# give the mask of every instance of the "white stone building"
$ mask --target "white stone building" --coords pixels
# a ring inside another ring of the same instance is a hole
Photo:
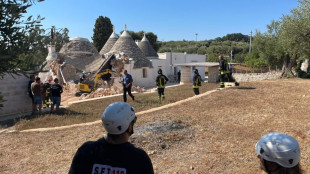
[[[155,81],[159,67],[162,69],[164,74],[169,78],[170,82],[176,82],[177,78],[177,74],[181,67],[175,65],[182,63],[205,62],[205,55],[192,54],[182,53],[172,53],[170,52],[157,54],[149,42],[145,35],[142,40],[135,43],[125,28],[125,30],[118,39],[114,31],[113,32],[107,42],[103,47],[100,53],[102,53],[107,57],[112,54],[123,54],[129,56],[129,63],[125,64],[124,68],[131,74],[134,80],[134,85],[147,88],[155,87]],[[205,71],[204,67],[191,67],[190,72],[186,72],[187,76],[193,77],[192,69],[197,68],[203,80],[205,76]],[[111,47],[111,50],[106,49]],[[115,45],[111,46],[113,42]]]

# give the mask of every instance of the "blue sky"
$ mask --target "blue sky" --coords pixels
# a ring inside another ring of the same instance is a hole
[[[196,40],[195,33],[198,33],[197,40],[213,39],[231,33],[239,33],[248,34],[252,31],[258,30],[262,32],[266,32],[266,25],[270,23],[273,19],[280,19],[283,14],[288,14],[292,8],[296,8],[298,4],[297,0],[86,0],[46,0],[43,2],[37,3],[28,9],[28,15],[40,15],[46,19],[42,22],[44,28],[49,28],[54,25],[58,28],[69,28],[69,37],[84,37],[92,41],[93,30],[96,19],[100,16],[105,16],[110,18],[113,25],[115,25],[117,34],[123,29],[126,23],[128,30],[152,32],[158,36],[158,41],[183,40]]]

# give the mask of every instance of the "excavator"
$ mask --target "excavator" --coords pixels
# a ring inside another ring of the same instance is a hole
[[[76,96],[80,96],[83,93],[91,93],[91,92],[96,90],[97,88],[97,83],[99,79],[99,78],[103,80],[108,82],[108,84],[113,84],[114,80],[115,79],[111,76],[118,77],[120,76],[120,74],[112,70],[113,65],[115,65],[114,63],[116,58],[114,54],[112,54],[104,60],[104,61],[100,66],[96,73],[92,74],[91,72],[89,73],[84,74],[79,83],[78,84],[78,88],[79,92],[76,93]]]
[[[113,75],[117,77],[120,75],[114,72],[110,69],[106,69],[105,71],[98,73],[95,75],[94,80],[86,80],[87,79],[86,76],[84,81],[83,79],[83,82],[79,82],[78,85],[79,93],[89,93],[96,90],[97,89],[96,86],[99,79],[100,77],[103,80],[109,81],[112,80],[111,77]]]

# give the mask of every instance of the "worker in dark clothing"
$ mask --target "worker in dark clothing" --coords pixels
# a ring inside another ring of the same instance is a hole
[[[163,76],[162,71],[160,68],[158,71],[158,75],[155,82],[157,87],[158,93],[158,97],[160,101],[165,99],[164,90],[165,90],[165,86],[168,80],[168,79],[164,74]]]
[[[181,71],[179,70],[177,74],[177,78],[179,84],[180,83],[181,77]]]
[[[134,125],[137,119],[134,108],[127,103],[123,102],[117,102],[111,104],[106,108],[101,117],[103,126],[107,133],[107,136],[97,140],[98,141],[89,141],[83,144],[77,151],[73,159],[69,172],[69,174],[84,174],[88,173],[97,174],[101,173],[126,174],[154,174],[152,163],[149,157],[145,151],[136,147],[128,141],[130,137],[134,132]]]
[[[197,69],[194,69],[193,84],[193,88],[195,95],[199,95],[200,94],[199,92],[199,88],[201,85],[201,75],[200,77],[199,73]]]
[[[127,102],[127,98],[126,94],[128,91],[128,95],[132,98],[133,101],[135,99],[133,95],[131,93],[131,89],[133,81],[132,76],[129,74],[128,74],[127,70],[124,70],[123,83],[123,98],[124,102]]]
[[[48,107],[49,107],[50,103],[51,94],[50,89],[51,83],[50,85],[51,80],[46,80],[44,84],[42,86],[42,96],[43,108]]]
[[[233,68],[231,64],[230,62],[228,68],[229,66],[229,76],[232,77]]]
[[[232,64],[231,66],[231,62],[229,65],[229,69],[228,80],[230,82],[235,82],[235,86],[239,86],[239,83],[234,79],[232,75],[233,69]]]
[[[30,75],[30,79],[28,83],[28,94],[31,99],[32,103],[32,108],[36,107],[34,105],[33,95],[31,89],[31,85],[35,80],[35,76],[34,75]]]
[[[50,86],[51,92],[51,97],[52,103],[50,112],[52,113],[54,108],[54,105],[56,105],[56,111],[59,115],[60,112],[60,110],[59,106],[60,108],[61,98],[61,93],[63,93],[63,89],[61,85],[58,84],[59,82],[58,78],[55,78],[54,80],[54,84]]]
[[[85,83],[86,81],[86,74],[85,76],[84,72],[80,78],[80,83]]]
[[[224,88],[225,87],[224,82],[226,82],[228,78],[228,76],[230,72],[229,73],[229,68],[227,62],[223,57],[224,56],[219,56],[219,63],[220,79],[220,88]]]

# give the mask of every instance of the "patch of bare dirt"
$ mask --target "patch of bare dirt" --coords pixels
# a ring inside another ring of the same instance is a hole
[[[310,80],[294,79],[287,80],[272,80],[256,82],[241,83],[241,86],[219,91],[181,104],[158,111],[139,115],[136,127],[136,132],[131,138],[131,142],[147,151],[153,163],[156,173],[228,173],[261,173],[256,153],[254,149],[255,143],[265,134],[273,131],[286,133],[296,138],[300,144],[302,157],[301,164],[304,173],[310,173],[310,149],[309,145],[310,141],[309,109],[310,93]],[[78,147],[86,141],[96,140],[104,135],[105,133],[100,123],[94,125],[42,132],[0,132],[0,173],[67,173],[74,155]]]

